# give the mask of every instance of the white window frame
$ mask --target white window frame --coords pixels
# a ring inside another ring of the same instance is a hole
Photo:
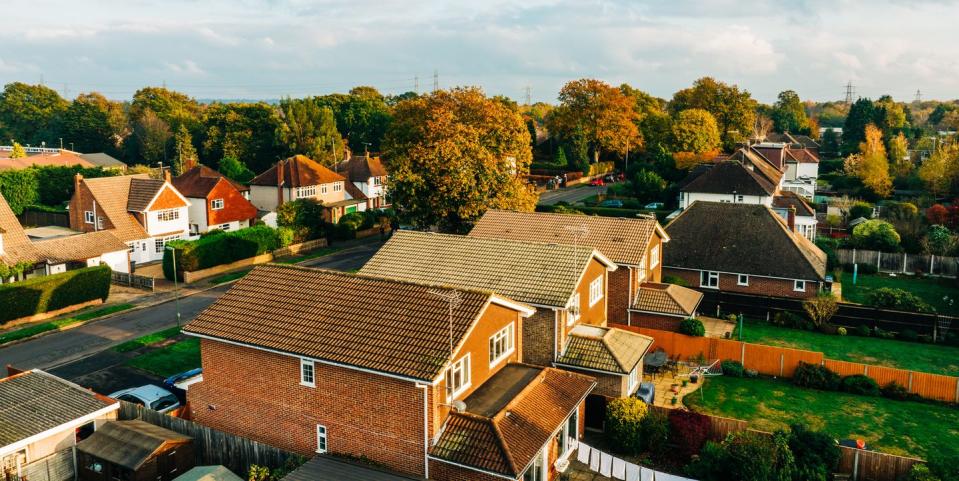
[[[604,276],[601,274],[591,282],[589,287],[590,293],[590,307],[592,307],[603,299],[604,296],[603,289]]]
[[[343,190],[343,182],[335,182],[333,185],[333,191],[335,192],[339,192]]]
[[[737,285],[740,286],[749,286],[749,275],[745,274],[738,274],[737,277]]]
[[[211,210],[220,210],[224,208],[224,199],[220,198],[221,199],[215,199],[211,200]]]
[[[376,176],[377,177],[373,177],[373,185],[376,186],[380,186],[382,183],[380,177]]]
[[[743,203],[744,201],[744,196],[742,195],[737,195],[737,203]]]
[[[312,388],[316,388],[316,379],[315,362],[311,360],[300,358],[300,385]]]
[[[90,224],[94,224],[94,215],[93,211],[85,211],[84,214],[84,219],[85,223]]]
[[[638,365],[629,372],[628,377],[628,384],[627,393],[632,394],[638,386],[639,382]]]
[[[296,198],[308,198],[316,196],[316,188],[315,184],[310,186],[298,187],[296,193]]]
[[[639,279],[640,284],[645,281],[647,277],[647,256],[644,254],[641,260],[638,273]]]
[[[571,298],[567,312],[567,324],[568,326],[573,324],[579,320],[581,316],[581,296],[579,292],[576,292]]]
[[[794,286],[793,290],[797,292],[806,292],[806,281],[804,280],[794,280]]]
[[[512,321],[511,323],[495,333],[489,339],[489,367],[493,368],[515,352],[515,326]],[[499,354],[494,356],[495,350],[502,350]],[[503,347],[498,347],[501,342]]]
[[[650,269],[654,269],[656,267],[660,264],[660,246],[656,244],[650,251]]]
[[[171,209],[166,209],[157,211],[157,220],[161,222],[167,222],[174,221],[179,219],[179,208],[173,208]]]
[[[704,288],[717,289],[719,288],[719,273],[714,271],[700,271],[700,287]],[[715,285],[710,285],[714,279],[715,281]]]
[[[447,401],[450,402],[471,387],[471,365],[470,352],[469,352],[448,367],[446,374],[447,394]],[[457,387],[453,387],[452,378],[453,373],[458,371],[462,373],[462,384]]]
[[[316,453],[321,454],[328,452],[328,431],[326,426],[317,424],[316,426],[317,446]]]
[[[327,194],[328,192],[328,188],[326,184],[322,184],[321,186],[320,184],[320,193],[323,194]]]
[[[154,238],[155,244],[155,253],[161,253],[164,251],[166,244],[173,240],[177,240],[181,239],[181,235],[174,235],[160,238]]]

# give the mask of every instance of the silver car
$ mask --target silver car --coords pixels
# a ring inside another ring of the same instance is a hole
[[[157,386],[151,385],[145,385],[137,387],[121,390],[108,395],[114,399],[126,401],[143,406],[161,413],[167,413],[180,407],[180,402],[174,394],[167,390]]]

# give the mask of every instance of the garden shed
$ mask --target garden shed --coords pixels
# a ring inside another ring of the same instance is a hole
[[[192,468],[195,463],[193,441],[191,437],[138,420],[116,421],[107,423],[88,438],[77,444],[78,479],[85,481],[170,481]]]

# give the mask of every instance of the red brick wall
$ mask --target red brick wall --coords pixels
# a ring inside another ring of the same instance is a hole
[[[149,209],[151,211],[155,211],[183,207],[187,206],[186,202],[182,199],[174,192],[174,188],[169,184],[167,184],[151,205]]]
[[[228,181],[221,178],[208,195],[206,201],[207,225],[218,225],[230,222],[247,220],[256,217],[257,209]],[[217,210],[211,209],[211,202],[215,199],[224,199],[224,208]]]
[[[754,276],[749,276],[749,286],[738,286],[737,281],[737,276],[733,274],[727,274],[719,273],[719,290],[731,292],[780,297],[795,298],[811,298],[816,296],[819,288],[816,282],[806,281],[806,292],[797,292],[793,290],[793,280],[788,280]],[[672,275],[682,278],[687,281],[690,287],[699,289],[700,281],[700,272],[691,270],[666,268],[666,275]]]
[[[630,276],[632,268],[620,266],[616,271],[609,273],[608,298],[608,322],[624,323],[626,319],[627,310],[629,306],[630,292]],[[633,279],[634,286],[637,281]]]
[[[84,211],[94,211],[93,206],[94,198],[86,184],[81,182],[78,189],[75,190],[74,194],[71,198],[69,212],[70,228],[82,232],[92,232],[96,230],[94,224],[85,224]],[[102,207],[98,206],[96,210],[97,217],[103,217],[103,229],[113,229],[113,225],[104,213]]]
[[[586,375],[595,378],[597,385],[590,394],[604,396],[612,398],[622,397],[626,395],[628,379],[627,376],[608,374],[603,374],[598,372],[562,367],[562,369]]]
[[[668,331],[677,331],[683,318],[675,317],[661,316],[650,314],[631,312],[628,325]]]
[[[539,307],[533,316],[524,319],[524,327],[522,331],[523,355],[523,361],[532,364],[542,366],[549,366],[553,361],[556,319],[556,313],[550,309]]]

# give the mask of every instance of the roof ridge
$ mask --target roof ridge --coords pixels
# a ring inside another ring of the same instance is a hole
[[[472,242],[483,243],[506,243],[516,245],[541,246],[551,246],[565,248],[576,251],[577,250],[588,251],[592,254],[599,253],[597,249],[584,245],[578,245],[558,243],[525,241],[510,239],[482,237],[435,232],[431,232],[404,230],[400,230],[393,235],[429,235],[439,237],[464,239]]]
[[[591,216],[581,214],[577,214],[553,212],[534,212],[514,211],[506,209],[490,209],[486,212],[499,212],[511,214],[531,215],[540,216],[548,216],[574,218],[579,218],[590,221],[623,222],[631,222],[644,223],[655,222],[654,219],[635,217],[637,218],[627,217],[613,217]]]

